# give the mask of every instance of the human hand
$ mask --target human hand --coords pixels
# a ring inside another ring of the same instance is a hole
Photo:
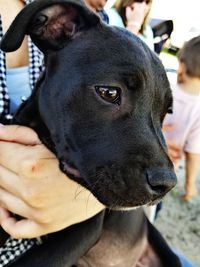
[[[135,34],[137,35],[139,32],[144,21],[144,19],[146,15],[146,11],[147,5],[145,1],[141,2],[136,2],[131,5],[126,7],[126,11],[127,29],[129,30]]]
[[[78,223],[93,216],[102,210],[104,206],[96,200],[96,198],[87,190],[71,180],[59,170],[58,161],[55,157],[45,146],[41,144],[35,132],[29,128],[21,126],[0,126],[0,133],[0,143],[0,223],[3,229],[15,238],[31,238],[36,237],[63,229],[73,224]],[[14,217],[12,213],[17,214],[25,218],[17,221]]]
[[[174,164],[181,159],[183,151],[182,153],[182,150],[180,146],[179,146],[169,139],[166,139],[166,141],[168,149],[168,153],[170,158]],[[163,132],[166,133],[172,131],[176,126],[172,124],[167,124],[163,126]]]
[[[178,162],[181,159],[182,155],[182,151],[180,147],[172,142],[172,141],[168,139],[166,142],[167,143],[168,151],[169,156],[171,160],[174,164]]]

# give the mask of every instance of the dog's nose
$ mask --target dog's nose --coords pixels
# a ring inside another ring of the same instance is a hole
[[[166,193],[170,190],[175,186],[177,182],[177,178],[174,172],[170,170],[160,169],[150,169],[148,170],[147,171],[147,180],[150,187],[154,192],[154,193],[161,194]]]

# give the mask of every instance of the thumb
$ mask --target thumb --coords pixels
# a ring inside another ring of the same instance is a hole
[[[35,131],[30,128],[24,126],[14,125],[6,125],[6,126],[1,124],[0,127],[0,140],[19,143],[27,145],[34,145],[39,144],[41,143]]]

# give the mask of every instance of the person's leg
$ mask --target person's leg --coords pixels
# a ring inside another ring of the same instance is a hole
[[[185,193],[182,197],[183,200],[188,201],[195,197],[197,195],[196,180],[198,174],[200,162],[200,155],[198,154],[194,154],[185,152],[186,163],[185,166],[186,170],[185,185]]]

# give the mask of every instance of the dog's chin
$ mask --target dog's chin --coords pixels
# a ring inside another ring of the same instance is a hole
[[[112,207],[112,210],[121,211],[128,211],[135,210],[143,206],[144,205],[138,205],[140,206],[130,207],[119,207],[121,206]]]
[[[138,195],[133,198],[128,198],[128,196],[126,197],[112,191],[109,191],[107,188],[107,192],[103,191],[105,192],[95,190],[95,192],[92,192],[99,201],[103,204],[109,209],[114,210],[122,210],[122,211],[135,209],[144,206],[148,206],[153,205],[159,202],[162,198],[163,197],[148,196],[142,197]],[[87,186],[86,186],[88,190],[93,191]]]
[[[143,202],[131,204],[131,206],[129,206],[130,204],[127,205],[126,203],[121,203],[121,205],[111,205],[107,206],[109,209],[121,211],[127,211],[137,209],[141,207],[150,206],[158,204],[161,200],[163,198],[161,198],[151,201],[147,202],[149,201],[142,203]]]
[[[156,205],[161,201],[163,197],[158,197],[160,198],[155,198],[157,199],[153,200],[146,204],[147,206],[151,206]]]
[[[106,197],[107,194],[103,194],[97,191],[93,192],[92,188],[86,183],[85,179],[82,178],[81,175],[80,171],[72,164],[66,161],[60,161],[60,167],[63,172],[71,179],[77,182],[92,192],[93,195],[103,204],[108,208],[114,210],[120,210],[124,211],[136,209],[143,206],[147,206],[154,205],[158,203],[159,203],[162,198],[162,197],[157,198],[153,199],[143,198],[142,200],[138,198],[137,200],[128,200],[123,198],[111,191],[110,192],[108,196]]]
[[[162,198],[160,198],[153,201],[151,201],[148,203],[139,205],[132,207],[122,207],[120,206],[112,207],[112,211],[113,210],[128,211],[137,209],[141,207],[146,207],[156,205],[160,202]]]

